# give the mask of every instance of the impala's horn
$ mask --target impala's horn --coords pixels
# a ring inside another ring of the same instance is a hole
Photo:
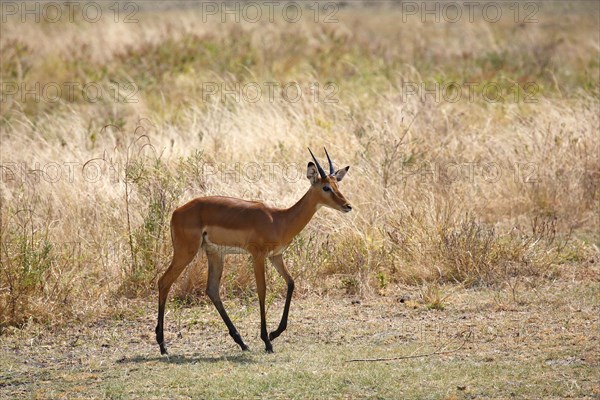
[[[334,175],[335,172],[333,164],[329,155],[325,147],[324,148],[329,164],[329,168],[330,172],[329,173],[330,175]]]
[[[327,176],[317,160],[309,147],[308,149],[315,163],[319,173],[322,178],[326,178]]]

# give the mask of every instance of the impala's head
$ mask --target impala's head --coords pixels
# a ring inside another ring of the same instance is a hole
[[[319,204],[344,212],[352,211],[352,207],[338,188],[338,183],[342,180],[349,169],[349,166],[335,171],[331,160],[325,148],[325,152],[329,163],[329,174],[326,174],[309,147],[309,151],[315,163],[309,161],[307,168],[307,177],[311,183],[311,189],[318,197]]]

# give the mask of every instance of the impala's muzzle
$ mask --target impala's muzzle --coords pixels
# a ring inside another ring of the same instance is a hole
[[[348,203],[342,206],[342,211],[346,213],[351,211],[352,210],[352,206]]]

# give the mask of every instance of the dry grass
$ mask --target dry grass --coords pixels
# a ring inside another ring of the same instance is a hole
[[[582,1],[565,12],[551,7],[541,10],[538,24],[490,23],[424,24],[415,19],[398,25],[398,10],[372,9],[370,17],[353,8],[339,10],[339,24],[310,23],[201,23],[196,11],[172,10],[159,17],[154,11],[140,12],[137,25],[110,22],[49,24],[22,23],[12,20],[1,26],[2,81],[28,84],[95,82],[109,91],[112,86],[132,81],[138,89],[131,104],[106,98],[92,104],[77,89],[74,97],[52,102],[10,96],[2,105],[0,125],[2,176],[0,191],[1,264],[0,277],[0,327],[37,322],[60,323],[88,318],[102,312],[121,314],[123,298],[148,299],[171,254],[168,223],[171,210],[196,196],[219,194],[262,200],[271,205],[290,206],[308,189],[304,174],[308,146],[327,145],[337,165],[352,165],[342,189],[356,209],[347,216],[323,209],[292,245],[286,257],[302,295],[343,291],[364,296],[389,293],[396,284],[500,288],[516,279],[551,281],[576,268],[578,278],[598,282],[600,173],[598,36],[597,4]],[[203,83],[225,84],[273,81],[283,84],[296,80],[303,89],[319,82],[319,102],[306,93],[296,102],[287,101],[278,91],[255,102],[203,97]],[[407,83],[477,82],[474,99],[455,102],[408,96],[402,91]],[[246,257],[231,257],[224,290],[228,296],[253,299],[253,280]],[[196,266],[174,291],[178,298],[195,298],[202,289],[205,271]],[[487,83],[499,84],[506,100],[487,103],[480,88]],[[432,308],[443,308],[444,295],[431,290]],[[538,89],[528,103],[523,87],[532,81]],[[275,297],[283,286],[278,278],[269,276]],[[514,100],[514,82],[522,86]],[[325,89],[331,81],[336,91]]]

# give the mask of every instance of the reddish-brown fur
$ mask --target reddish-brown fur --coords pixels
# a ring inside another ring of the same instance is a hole
[[[219,289],[224,257],[232,248],[244,250],[252,254],[261,314],[261,337],[265,343],[267,352],[273,351],[270,341],[278,336],[286,327],[290,301],[294,286],[294,282],[284,264],[282,252],[311,219],[319,207],[323,205],[346,212],[350,211],[351,207],[339,190],[337,182],[342,179],[349,167],[324,176],[323,170],[311,162],[308,166],[307,176],[311,182],[311,186],[304,196],[292,207],[284,209],[269,207],[260,202],[249,201],[228,197],[205,197],[192,200],[174,211],[171,222],[171,229],[174,252],[171,264],[159,281],[159,312],[156,333],[161,352],[165,354],[163,331],[164,309],[169,290],[173,283],[202,247],[206,253],[209,266],[207,292],[229,329],[230,334],[243,350],[248,349],[226,312],[219,297]],[[288,286],[288,293],[282,319],[277,330],[267,335],[264,301],[266,292],[265,277],[265,260],[268,256],[279,274],[285,279]]]

